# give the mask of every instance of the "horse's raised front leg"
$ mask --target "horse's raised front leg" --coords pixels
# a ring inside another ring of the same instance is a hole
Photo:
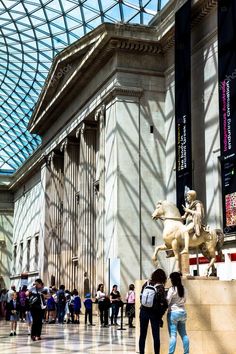
[[[172,249],[174,253],[176,262],[176,271],[180,271],[180,254],[178,244],[177,238],[176,240],[175,238],[172,242]]]
[[[170,249],[164,244],[157,246],[155,249],[154,253],[152,257],[152,262],[153,260],[154,265],[158,265],[158,261],[157,256],[159,251],[164,251]]]

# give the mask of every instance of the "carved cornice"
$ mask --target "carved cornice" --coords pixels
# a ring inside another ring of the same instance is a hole
[[[109,44],[110,48],[128,51],[138,52],[139,53],[143,53],[158,54],[161,52],[161,48],[158,42],[149,42],[133,40],[127,39],[128,40],[116,39],[112,39]]]
[[[165,52],[175,45],[175,14],[179,9],[186,1],[182,1],[180,4],[178,1],[172,3],[163,14],[161,18],[158,18],[157,29],[157,37],[160,38],[160,45],[162,49],[162,52]],[[200,23],[204,17],[208,16],[217,6],[217,0],[194,0],[192,6],[191,27],[192,29]],[[161,19],[166,14],[166,18]],[[164,28],[168,28],[167,30]],[[169,12],[169,17],[168,15]]]
[[[192,27],[196,26],[205,16],[209,15],[212,10],[217,7],[217,1],[219,0],[199,0],[199,1],[196,6],[196,10],[195,8],[193,8],[192,13]]]
[[[118,86],[114,86],[103,98],[103,101],[108,102],[115,97],[118,96],[136,97],[140,98],[143,94],[143,88],[135,87]]]

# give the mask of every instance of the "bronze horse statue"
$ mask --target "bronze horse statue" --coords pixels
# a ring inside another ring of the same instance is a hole
[[[180,272],[180,253],[184,246],[184,234],[186,231],[186,227],[183,223],[179,210],[174,204],[165,200],[157,202],[156,208],[152,215],[152,219],[159,219],[164,222],[163,239],[165,243],[156,247],[152,258],[153,262],[157,265],[157,255],[159,251],[173,250],[176,261],[176,266]],[[224,241],[224,235],[222,231],[218,229],[213,229],[209,227],[201,227],[201,231],[198,237],[194,233],[190,233],[189,244],[189,249],[194,249],[198,248],[203,255],[210,261],[205,274],[208,275],[211,268],[211,275],[216,275],[216,269],[214,264],[216,260],[216,251],[221,258],[223,258],[222,248]]]

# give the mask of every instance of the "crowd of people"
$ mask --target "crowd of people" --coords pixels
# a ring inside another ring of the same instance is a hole
[[[90,293],[86,294],[82,301],[77,289],[73,289],[72,291],[66,290],[64,285],[60,285],[58,289],[53,286],[48,288],[44,286],[42,280],[38,278],[34,281],[33,285],[28,288],[25,284],[18,292],[13,284],[10,290],[2,289],[0,296],[0,316],[10,322],[10,336],[16,335],[17,325],[18,321],[25,322],[28,324],[28,333],[33,341],[41,340],[42,323],[54,324],[56,323],[63,324],[65,323],[80,324],[80,316],[82,308],[84,313],[85,324],[89,326],[93,326],[93,304],[98,303],[99,314],[101,326],[108,327],[110,318],[110,325],[118,325],[117,319],[120,308],[124,305],[117,285],[113,286],[110,294],[104,293],[104,284],[99,284],[97,292],[93,299]],[[129,326],[133,329],[134,307],[135,299],[134,286],[132,283],[125,299],[126,304],[126,314],[129,319]],[[111,307],[111,314],[109,317],[109,310]]]
[[[27,322],[28,328],[28,333],[33,341],[41,340],[42,324],[47,323],[52,324],[57,323],[61,324],[66,323],[79,324],[82,305],[84,310],[85,325],[93,325],[93,304],[97,302],[99,312],[100,324],[102,327],[117,326],[120,307],[122,310],[122,314],[121,318],[123,318],[123,309],[125,304],[125,313],[128,318],[128,327],[134,328],[133,322],[135,315],[135,289],[134,284],[130,284],[123,302],[117,284],[113,285],[110,293],[106,292],[102,283],[98,285],[97,291],[95,297],[91,299],[91,294],[87,293],[82,301],[77,289],[73,289],[73,291],[66,290],[64,285],[60,285],[59,289],[53,286],[48,288],[44,286],[42,281],[39,277],[29,289],[25,284],[18,292],[13,284],[10,290],[3,289],[0,296],[1,310],[1,316],[10,322],[10,336],[15,336],[17,333],[17,325],[18,321]],[[160,354],[160,327],[162,327],[162,318],[167,309],[167,315],[168,329],[170,337],[169,348],[169,354],[173,354],[175,352],[177,333],[180,335],[183,343],[184,354],[189,354],[189,340],[187,335],[185,326],[187,317],[185,306],[186,296],[186,289],[183,287],[180,273],[174,272],[170,274],[171,287],[166,291],[165,286],[167,278],[165,272],[161,269],[157,269],[152,274],[149,280],[144,283],[141,291],[140,298],[141,303],[139,316],[140,326],[139,348],[140,354],[144,354],[148,325],[150,321],[152,330],[154,350],[155,354]]]

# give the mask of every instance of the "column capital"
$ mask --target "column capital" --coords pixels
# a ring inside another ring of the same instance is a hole
[[[97,130],[97,123],[91,122],[84,122],[77,128],[76,133],[76,137],[78,138],[86,132],[84,131],[93,130]]]
[[[47,155],[46,158],[46,162],[47,166],[50,166],[52,163],[55,156],[55,152],[53,151]]]
[[[82,134],[83,136],[85,128],[85,123],[84,122],[81,124],[80,125],[77,129],[76,132],[76,138],[79,138],[81,135]]]
[[[95,121],[98,121],[100,119],[104,119],[105,115],[105,111],[106,107],[105,104],[103,104],[96,110],[95,115]]]
[[[60,148],[61,153],[62,152],[66,150],[68,145],[68,138],[65,138],[63,142],[61,143]]]

